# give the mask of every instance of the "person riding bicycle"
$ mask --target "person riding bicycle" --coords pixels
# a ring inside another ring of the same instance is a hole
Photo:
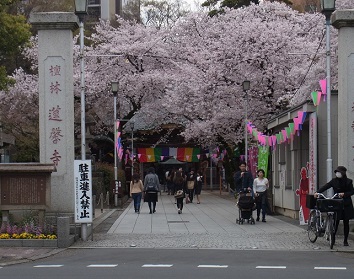
[[[343,198],[344,210],[337,212],[338,216],[335,227],[335,234],[337,231],[340,220],[343,220],[344,228],[344,246],[348,246],[349,224],[349,220],[354,218],[354,210],[352,201],[351,197],[354,193],[353,185],[353,181],[347,177],[346,173],[347,169],[343,166],[338,166],[334,171],[336,177],[334,178],[323,186],[319,188],[317,192],[313,194],[316,199],[319,195],[316,193],[321,193],[331,188],[333,189],[334,194],[338,194],[339,198]]]

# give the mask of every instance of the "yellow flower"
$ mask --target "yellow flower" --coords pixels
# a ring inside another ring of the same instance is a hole
[[[11,236],[7,233],[2,233],[4,234],[0,234],[0,239],[9,239],[10,237]]]

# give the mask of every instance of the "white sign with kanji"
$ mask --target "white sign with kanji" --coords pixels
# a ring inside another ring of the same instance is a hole
[[[75,196],[75,223],[92,223],[92,210],[93,206],[92,195],[92,181],[91,160],[74,160],[74,174]]]

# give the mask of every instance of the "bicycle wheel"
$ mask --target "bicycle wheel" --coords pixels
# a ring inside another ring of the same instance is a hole
[[[308,227],[307,231],[308,233],[308,237],[310,241],[310,242],[314,243],[317,239],[318,236],[317,231],[316,224],[317,220],[316,211],[311,209],[308,221]]]
[[[327,220],[327,227],[328,231],[327,231],[329,238],[330,249],[334,249],[333,248],[335,241],[335,237],[334,220],[333,215],[328,215]]]

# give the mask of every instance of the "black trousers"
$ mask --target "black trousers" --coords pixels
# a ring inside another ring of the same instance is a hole
[[[193,202],[194,193],[194,189],[188,189],[188,194],[190,202]]]
[[[177,207],[178,209],[182,210],[183,208],[183,199],[185,198],[181,197],[183,198],[178,198],[176,199]]]
[[[262,210],[262,219],[265,219],[267,203],[267,191],[263,191],[265,192],[257,192],[258,196],[259,195],[256,199],[257,217],[258,218],[259,218],[261,210]]]
[[[150,210],[150,212],[155,211],[156,207],[156,202],[152,201],[148,201],[148,205]]]
[[[344,240],[347,241],[349,233],[349,220],[343,220],[344,230]],[[334,225],[336,225],[335,229],[335,233],[337,233],[338,228],[340,220],[336,220],[336,224]]]

